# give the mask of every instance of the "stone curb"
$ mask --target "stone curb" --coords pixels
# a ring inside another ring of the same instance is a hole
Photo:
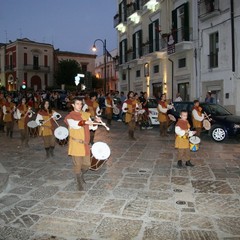
[[[0,164],[0,193],[3,192],[3,191],[6,187],[8,183],[9,175],[8,173],[1,163]]]

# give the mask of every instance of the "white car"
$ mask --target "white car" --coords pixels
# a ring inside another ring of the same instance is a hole
[[[151,125],[159,125],[158,116],[158,110],[157,112],[158,103],[156,99],[154,98],[149,98],[148,101],[149,116],[151,123]]]

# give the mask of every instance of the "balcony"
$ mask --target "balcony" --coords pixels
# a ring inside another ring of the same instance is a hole
[[[201,0],[198,2],[198,6],[199,16],[200,20],[204,21],[205,20],[211,18],[220,14],[219,5],[219,0]]]
[[[30,65],[25,65],[23,66],[23,70],[28,71],[33,71],[46,72],[50,72],[50,66],[46,66],[32,65],[28,64]]]
[[[16,66],[10,65],[5,65],[5,72],[13,72],[15,67]]]

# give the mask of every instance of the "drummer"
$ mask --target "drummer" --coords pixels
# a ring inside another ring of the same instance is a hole
[[[69,129],[69,138],[68,155],[72,156],[73,168],[74,173],[76,174],[76,178],[78,186],[78,190],[80,191],[84,190],[83,185],[84,181],[83,174],[89,169],[90,165],[90,144],[89,146],[90,139],[90,135],[89,126],[92,122],[90,113],[82,111],[83,104],[83,100],[79,97],[75,97],[72,104],[73,110],[66,116],[64,120],[67,125]],[[100,118],[96,117],[96,122]]]
[[[113,108],[114,104],[113,100],[111,96],[111,93],[107,93],[106,95],[105,102],[106,110],[105,108],[106,119],[107,117],[107,122],[110,126],[111,124],[113,113]]]
[[[46,153],[46,158],[53,157],[54,155],[55,141],[55,137],[53,132],[54,130],[55,125],[53,117],[53,115],[55,111],[51,109],[50,103],[48,100],[44,100],[41,105],[40,109],[37,115],[36,120],[37,124],[40,126],[39,131],[39,136],[42,136]]]
[[[86,98],[85,103],[82,109],[85,112],[89,112],[92,120],[93,122],[96,117],[97,116],[101,115],[101,111],[98,102],[96,101],[97,97],[97,93],[95,92],[91,92],[89,96],[90,98],[87,99]],[[94,144],[94,140],[95,132],[97,128],[97,126],[94,126],[94,127],[90,129],[90,142],[92,146]]]
[[[202,126],[202,122],[204,119],[204,114],[202,113],[202,109],[199,105],[199,100],[194,100],[194,106],[192,110],[192,118],[193,128],[195,128],[196,132],[196,136],[200,137]]]
[[[32,116],[32,114],[31,107],[28,107],[26,103],[26,98],[22,98],[21,102],[17,107],[16,113],[17,113],[18,128],[19,128],[21,136],[21,144],[22,148],[23,146],[28,147],[29,135],[28,130],[27,123]]]
[[[186,166],[194,167],[192,166],[195,166],[191,163],[190,158],[190,146],[189,141],[190,129],[190,125],[187,119],[188,115],[188,113],[186,110],[182,110],[180,116],[180,117],[175,126],[175,131],[176,135],[175,142],[175,148],[178,148],[177,159],[178,160],[177,165],[180,169],[181,168],[183,167],[182,162],[184,159],[186,162]],[[191,131],[191,135],[193,135],[197,132],[194,131]]]

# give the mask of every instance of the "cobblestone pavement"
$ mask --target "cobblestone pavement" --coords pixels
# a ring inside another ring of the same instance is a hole
[[[176,166],[176,152],[174,148],[174,134],[164,138],[160,138],[158,129],[136,131],[137,141],[127,140],[127,128],[122,122],[113,122],[109,133],[101,126],[97,131],[95,141],[104,141],[111,147],[111,156],[103,168],[97,171],[88,171],[86,175],[85,191],[78,192],[75,182],[70,159],[67,155],[67,146],[56,145],[55,157],[46,160],[41,138],[31,138],[29,149],[19,147],[20,138],[19,132],[15,132],[12,140],[0,133],[1,149],[0,162],[10,174],[8,184],[4,191],[0,195],[0,240],[11,240],[57,240],[103,239],[124,240],[132,239],[157,240],[235,240],[240,239],[240,168],[240,143],[233,141],[228,141],[224,143],[215,143],[206,137],[202,141],[199,152],[191,153],[195,167],[179,169]]]

